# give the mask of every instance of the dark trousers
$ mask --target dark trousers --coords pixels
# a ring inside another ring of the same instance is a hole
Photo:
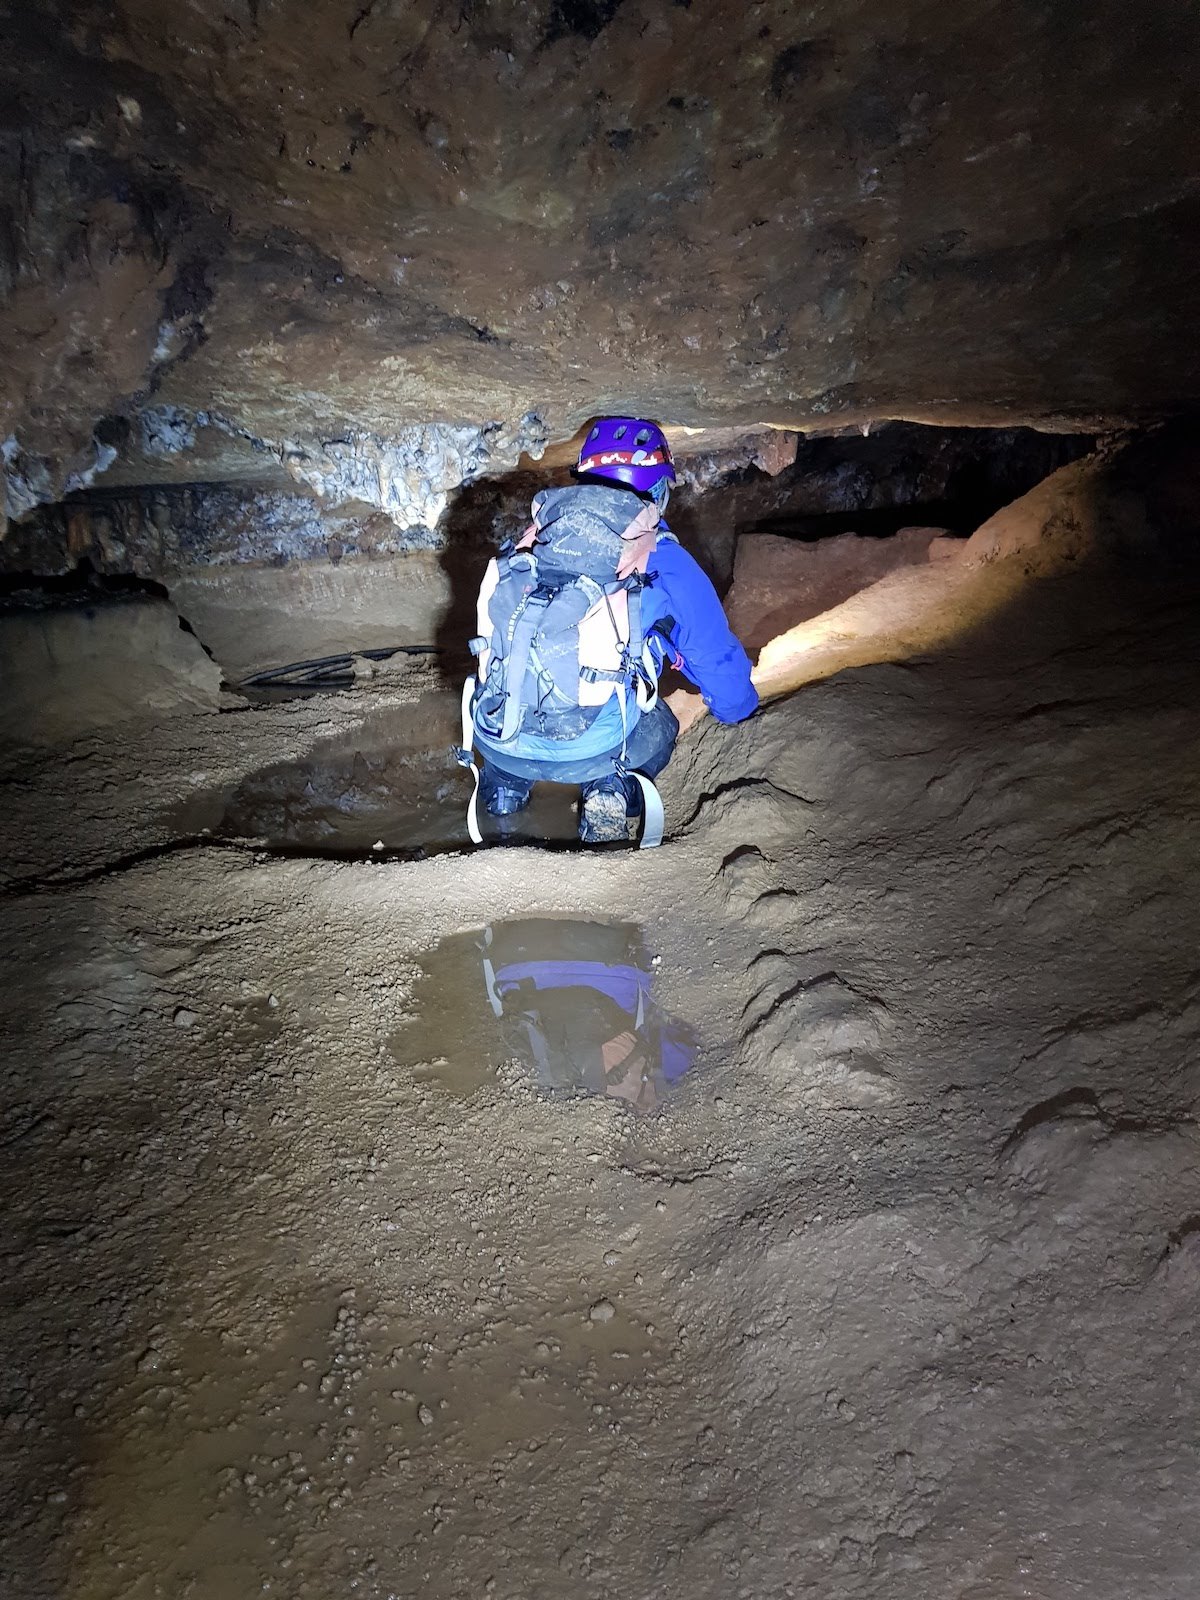
[[[581,761],[563,761],[506,759],[502,767],[490,752],[481,761],[481,798],[485,807],[498,788],[503,788],[519,804],[524,803],[535,780],[578,784],[586,788],[615,774],[620,752],[619,747],[605,755]],[[659,701],[652,711],[640,718],[629,739],[624,766],[654,779],[670,761],[679,732],[679,723],[665,702]]]

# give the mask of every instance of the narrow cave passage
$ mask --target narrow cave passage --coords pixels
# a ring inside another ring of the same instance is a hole
[[[251,481],[87,490],[41,512],[6,543],[2,637],[9,637],[10,719],[20,729],[34,716],[47,736],[126,715],[147,695],[194,705],[224,680],[225,709],[258,712],[237,726],[238,777],[196,786],[152,820],[157,835],[250,841],[264,848],[387,860],[465,846],[470,781],[452,755],[480,574],[504,539],[520,536],[536,493],[571,481],[570,468],[534,465],[477,480],[451,497],[438,530],[404,535],[367,508],[330,513],[309,495]],[[814,440],[761,432],[682,454],[672,524],[724,592],[732,626],[751,654],[791,628],[826,614],[893,574],[938,560],[947,576],[960,554],[953,548],[1006,503],[1097,446],[1090,436],[887,424]],[[324,711],[318,747],[248,767],[271,706],[322,693],[339,696]],[[540,785],[531,811],[486,835],[492,844],[561,843],[574,837],[574,792]],[[151,616],[159,627],[154,652],[138,658]],[[878,649],[886,660],[893,640],[885,628]],[[174,605],[184,637],[171,626]]]
[[[119,1595],[129,1570],[212,1597],[339,1577],[379,1592],[465,1592],[486,1566],[558,1592],[541,1553],[549,1527],[582,1526],[611,1574],[684,1561],[692,1501],[684,1496],[632,1545],[610,1541],[597,1470],[626,1493],[699,1447],[737,1525],[790,1501],[802,1418],[807,1450],[844,1476],[839,1501],[814,1502],[801,1542],[785,1534],[727,1554],[765,1593],[780,1566],[823,1561],[805,1541],[845,1538],[844,1500],[882,1519],[889,1505],[938,1529],[928,1570],[949,1579],[968,1559],[957,1505],[979,1449],[1007,1459],[1034,1418],[1066,1447],[1081,1431],[1062,1405],[1064,1362],[1100,1338],[1122,1392],[1151,1392],[1190,1340],[1191,1203],[1179,1197],[1189,1138],[1196,995],[1186,940],[1162,940],[1162,916],[1183,928],[1192,874],[1195,447],[1186,426],[1127,439],[882,427],[874,434],[682,453],[677,526],[724,590],[729,614],[775,696],[751,722],[722,727],[709,718],[683,740],[661,781],[670,837],[650,854],[575,845],[574,791],[550,788],[472,853],[462,817],[469,785],[449,751],[464,661],[461,597],[531,497],[565,476],[554,464],[480,479],[453,497],[435,534],[368,545],[371,513],[337,512],[261,484],[90,490],[39,515],[10,544],[1,632],[9,686],[7,923],[0,953],[12,1038],[4,1125],[14,1288],[4,1330],[25,1362],[9,1368],[10,1461],[44,1509],[8,1540],[27,1571],[84,1573],[88,1593]],[[252,666],[331,654],[330,676],[239,688]],[[1031,1268],[1021,1252],[996,1258],[1014,1228],[1042,1263],[1060,1262],[1064,1208],[1084,1205],[1068,1263]],[[881,1490],[875,1437],[889,1429],[899,1455],[922,1463]],[[1162,1448],[1158,1431],[1122,1425],[1129,1452]],[[426,1548],[454,1531],[441,1587]],[[970,1446],[951,1418],[974,1407]]]
[[[548,1528],[581,1516],[612,1571],[679,1559],[692,1514],[686,1497],[664,1510],[633,1549],[606,1545],[596,1467],[629,1490],[699,1445],[740,1519],[789,1499],[797,1464],[789,1416],[805,1416],[806,1455],[836,1465],[860,1505],[930,1517],[944,1573],[969,1558],[938,1507],[959,1501],[977,1449],[1004,1458],[1033,1414],[1065,1449],[1082,1424],[1061,1399],[1072,1352],[1099,1337],[1124,1395],[1187,1369],[1192,1248],[1175,1152],[1190,1141],[1195,983],[1187,940],[1162,940],[1163,915],[1185,919],[1193,898],[1195,589],[1178,545],[1142,546],[1135,517],[1126,554],[1041,578],[934,656],[839,674],[729,730],[709,721],[684,743],[663,784],[677,837],[651,855],[492,850],[413,863],[353,861],[195,849],[63,883],[56,868],[111,860],[214,778],[324,747],[377,716],[422,734],[411,680],[209,714],[185,711],[15,767],[9,789],[13,860],[38,879],[7,898],[3,975],[14,1044],[8,1068],[9,1334],[27,1358],[8,1369],[11,1452],[45,1509],[12,1540],[30,1569],[83,1571],[102,1593],[120,1593],[124,1563],[216,1595],[331,1573],[424,1587],[428,1544],[454,1533],[445,1592],[496,1557],[495,1520],[533,1503],[528,1533],[505,1522],[504,1562],[557,1584],[539,1556]],[[878,1428],[926,1464],[918,1486],[877,1487]],[[813,1561],[784,1536],[736,1557],[765,1585],[779,1558]],[[813,1514],[805,1537],[832,1538],[845,1523],[840,1500]],[[1127,1451],[1161,1452],[1162,1432],[1124,1421]],[[279,809],[321,803],[310,782],[278,796]],[[344,781],[369,791],[371,763],[355,757]],[[65,1250],[87,1252],[87,1273],[62,1273]],[[953,1419],[973,1415],[969,1452]]]

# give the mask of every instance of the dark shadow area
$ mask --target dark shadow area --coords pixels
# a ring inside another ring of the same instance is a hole
[[[71,608],[85,611],[119,602],[133,600],[160,601],[174,607],[168,588],[156,580],[131,572],[103,573],[96,570],[89,557],[83,555],[69,572],[55,574],[39,574],[28,570],[0,574],[0,612],[26,613]],[[192,636],[210,660],[216,661],[216,656],[185,616],[176,612],[180,630]]]
[[[685,482],[673,497],[669,514],[670,525],[722,589],[731,579],[737,542],[742,535],[768,534],[810,542],[847,533],[881,540],[907,527],[930,527],[962,538],[1061,467],[1092,452],[1097,440],[1090,434],[1050,434],[1031,429],[948,428],[906,423],[887,423],[869,431],[800,440],[795,462],[773,477],[753,465],[742,464],[722,477],[713,461],[682,462]]]
[[[63,605],[78,605],[89,601],[102,602],[110,598],[137,595],[169,601],[169,591],[164,584],[131,572],[109,574],[97,572],[88,556],[83,556],[70,571],[59,574],[43,574],[28,570],[0,573],[0,604],[9,609],[31,610]],[[181,624],[190,631],[190,627],[181,619]]]

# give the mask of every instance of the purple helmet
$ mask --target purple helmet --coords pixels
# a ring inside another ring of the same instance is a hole
[[[659,484],[673,485],[676,479],[670,448],[661,429],[654,422],[630,417],[604,417],[594,424],[582,446],[577,469],[579,473],[609,479],[623,484],[642,494],[652,494]]]

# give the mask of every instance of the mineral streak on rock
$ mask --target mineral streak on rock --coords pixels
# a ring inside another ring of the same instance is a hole
[[[386,439],[354,431],[313,448],[281,446],[283,465],[298,481],[313,489],[322,500],[334,506],[358,503],[384,511],[398,528],[424,532],[430,540],[445,510],[450,492],[488,472],[514,466],[522,453],[539,456],[546,437],[539,418],[530,413],[513,429],[494,423],[482,427],[438,424],[403,427]]]

